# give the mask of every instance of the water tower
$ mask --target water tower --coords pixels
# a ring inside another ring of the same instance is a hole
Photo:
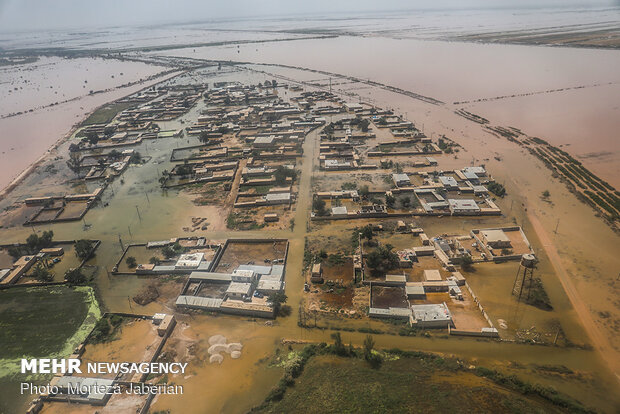
[[[523,291],[524,287],[527,287],[527,299],[529,299],[532,283],[534,271],[537,261],[536,257],[532,254],[526,254],[522,255],[519,267],[517,271],[516,277],[514,282],[512,294],[516,295],[520,301]]]

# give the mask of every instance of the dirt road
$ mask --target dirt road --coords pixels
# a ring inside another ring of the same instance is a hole
[[[528,207],[528,217],[562,285],[573,307],[577,313],[591,341],[594,348],[598,351],[605,362],[614,374],[620,384],[620,358],[617,352],[611,345],[606,336],[602,334],[591,315],[590,311],[579,295],[575,286],[562,264],[561,259],[555,246],[551,240],[547,232],[532,209]]]

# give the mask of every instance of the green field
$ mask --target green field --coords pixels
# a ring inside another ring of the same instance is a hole
[[[361,358],[345,358],[332,355],[321,355],[310,358],[299,378],[295,379],[294,385],[288,387],[282,399],[269,402],[253,411],[261,413],[303,412],[310,413],[432,413],[458,412],[467,413],[559,413],[567,410],[535,396],[526,396],[509,388],[504,387],[459,366],[455,360],[424,356],[412,357],[395,356],[383,362],[380,368],[374,369]]]
[[[92,289],[84,287],[74,288],[63,286],[54,286],[43,288],[16,288],[0,291],[0,354],[0,361],[5,361],[25,356],[34,357],[49,357],[55,354],[70,353],[73,347],[81,342],[68,341],[79,334],[88,333],[100,315],[99,309],[93,295]]]
[[[129,103],[111,103],[103,106],[98,109],[91,114],[87,119],[82,122],[82,126],[87,126],[87,125],[108,123],[120,112],[134,105],[135,104]]]

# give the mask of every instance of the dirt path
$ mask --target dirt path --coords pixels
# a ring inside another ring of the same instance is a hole
[[[555,246],[537,216],[533,213],[531,208],[528,207],[528,217],[544,249],[574,309],[577,313],[590,339],[595,350],[597,350],[616,378],[620,383],[620,358],[606,337],[597,327],[588,307],[579,295],[577,290],[570,277],[562,265],[561,259]]]

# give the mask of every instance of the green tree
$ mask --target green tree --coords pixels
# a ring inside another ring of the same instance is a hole
[[[66,271],[64,277],[67,282],[71,285],[77,285],[84,284],[86,281],[86,277],[79,268],[74,268],[76,269],[71,269]]]
[[[92,131],[88,133],[87,132],[86,139],[91,145],[95,145],[98,143],[99,139],[99,135],[95,132],[92,132]]]
[[[207,143],[209,139],[209,131],[204,130],[200,132],[199,136],[199,140],[203,143]]]
[[[137,164],[141,163],[142,159],[141,153],[136,151],[134,151],[130,158],[130,163]]]
[[[397,254],[393,250],[393,246],[387,244],[378,246],[375,250],[366,255],[366,263],[371,270],[371,273],[375,276],[385,275],[387,271],[389,271],[398,268],[399,264],[399,259]]]
[[[281,308],[287,300],[288,299],[286,294],[282,291],[277,291],[270,294],[267,299],[267,302],[271,304],[274,308],[275,313],[279,315]]]
[[[40,263],[37,263],[32,272],[32,277],[41,282],[49,282],[53,280],[53,274]]]
[[[75,252],[78,258],[84,260],[89,259],[92,255],[94,249],[93,242],[85,239],[81,239],[75,242]]]
[[[360,123],[360,127],[363,133],[364,132],[368,132],[370,121],[366,118],[364,118]]]
[[[344,356],[348,353],[347,352],[342,340],[340,332],[336,332],[331,335],[332,339],[334,339],[334,350],[337,355]]]
[[[49,247],[52,245],[53,235],[54,235],[53,231],[44,231],[41,236],[34,234],[29,235],[26,241],[27,247],[31,254],[36,254],[40,249]]]
[[[461,265],[463,269],[469,271],[473,270],[473,260],[471,256],[470,255],[466,255],[461,258]]]
[[[550,197],[550,193],[549,190],[545,190],[544,192],[543,190],[542,197],[544,198],[548,198]]]
[[[154,256],[149,259],[149,263],[157,266],[158,265],[161,263],[161,259],[155,256]]]
[[[390,208],[394,208],[395,202],[396,200],[394,196],[392,195],[386,194],[385,201],[387,207]]]
[[[126,263],[129,268],[132,269],[137,267],[137,262],[135,257],[131,256],[130,256],[126,258]]]
[[[164,246],[166,247],[162,248],[162,254],[166,259],[170,259],[176,255],[177,253],[169,246]]]
[[[372,336],[371,335],[367,335],[365,339],[363,344],[364,350],[364,356],[367,361],[371,356],[374,348],[375,342]]]
[[[487,185],[489,191],[499,197],[504,197],[504,196],[506,192],[505,187],[500,183],[495,182],[491,182]]]
[[[364,185],[359,187],[358,194],[359,194],[361,198],[366,199],[368,198],[370,191],[369,193],[369,189],[368,185]]]
[[[372,225],[368,224],[362,228],[360,232],[363,238],[365,238],[370,241],[372,239],[374,234],[373,231]]]
[[[371,366],[376,369],[380,367],[382,363],[382,359],[381,355],[373,351],[375,342],[371,335],[367,335],[364,341],[364,356],[365,360],[369,362]]]
[[[7,250],[10,256],[14,258],[14,259],[18,259],[20,257],[24,255],[24,253],[23,249],[19,246],[10,246]]]
[[[80,173],[82,165],[83,160],[79,153],[77,152],[71,152],[70,155],[68,162],[67,160],[67,165],[69,169],[80,177]]]
[[[279,165],[275,170],[273,174],[274,177],[277,185],[282,185],[286,184],[286,181],[288,177],[290,177],[294,180],[296,176],[296,173],[294,169],[290,169],[282,165]]]
[[[312,205],[313,209],[319,217],[320,216],[324,216],[327,214],[326,205],[325,201],[319,197],[315,197]]]

